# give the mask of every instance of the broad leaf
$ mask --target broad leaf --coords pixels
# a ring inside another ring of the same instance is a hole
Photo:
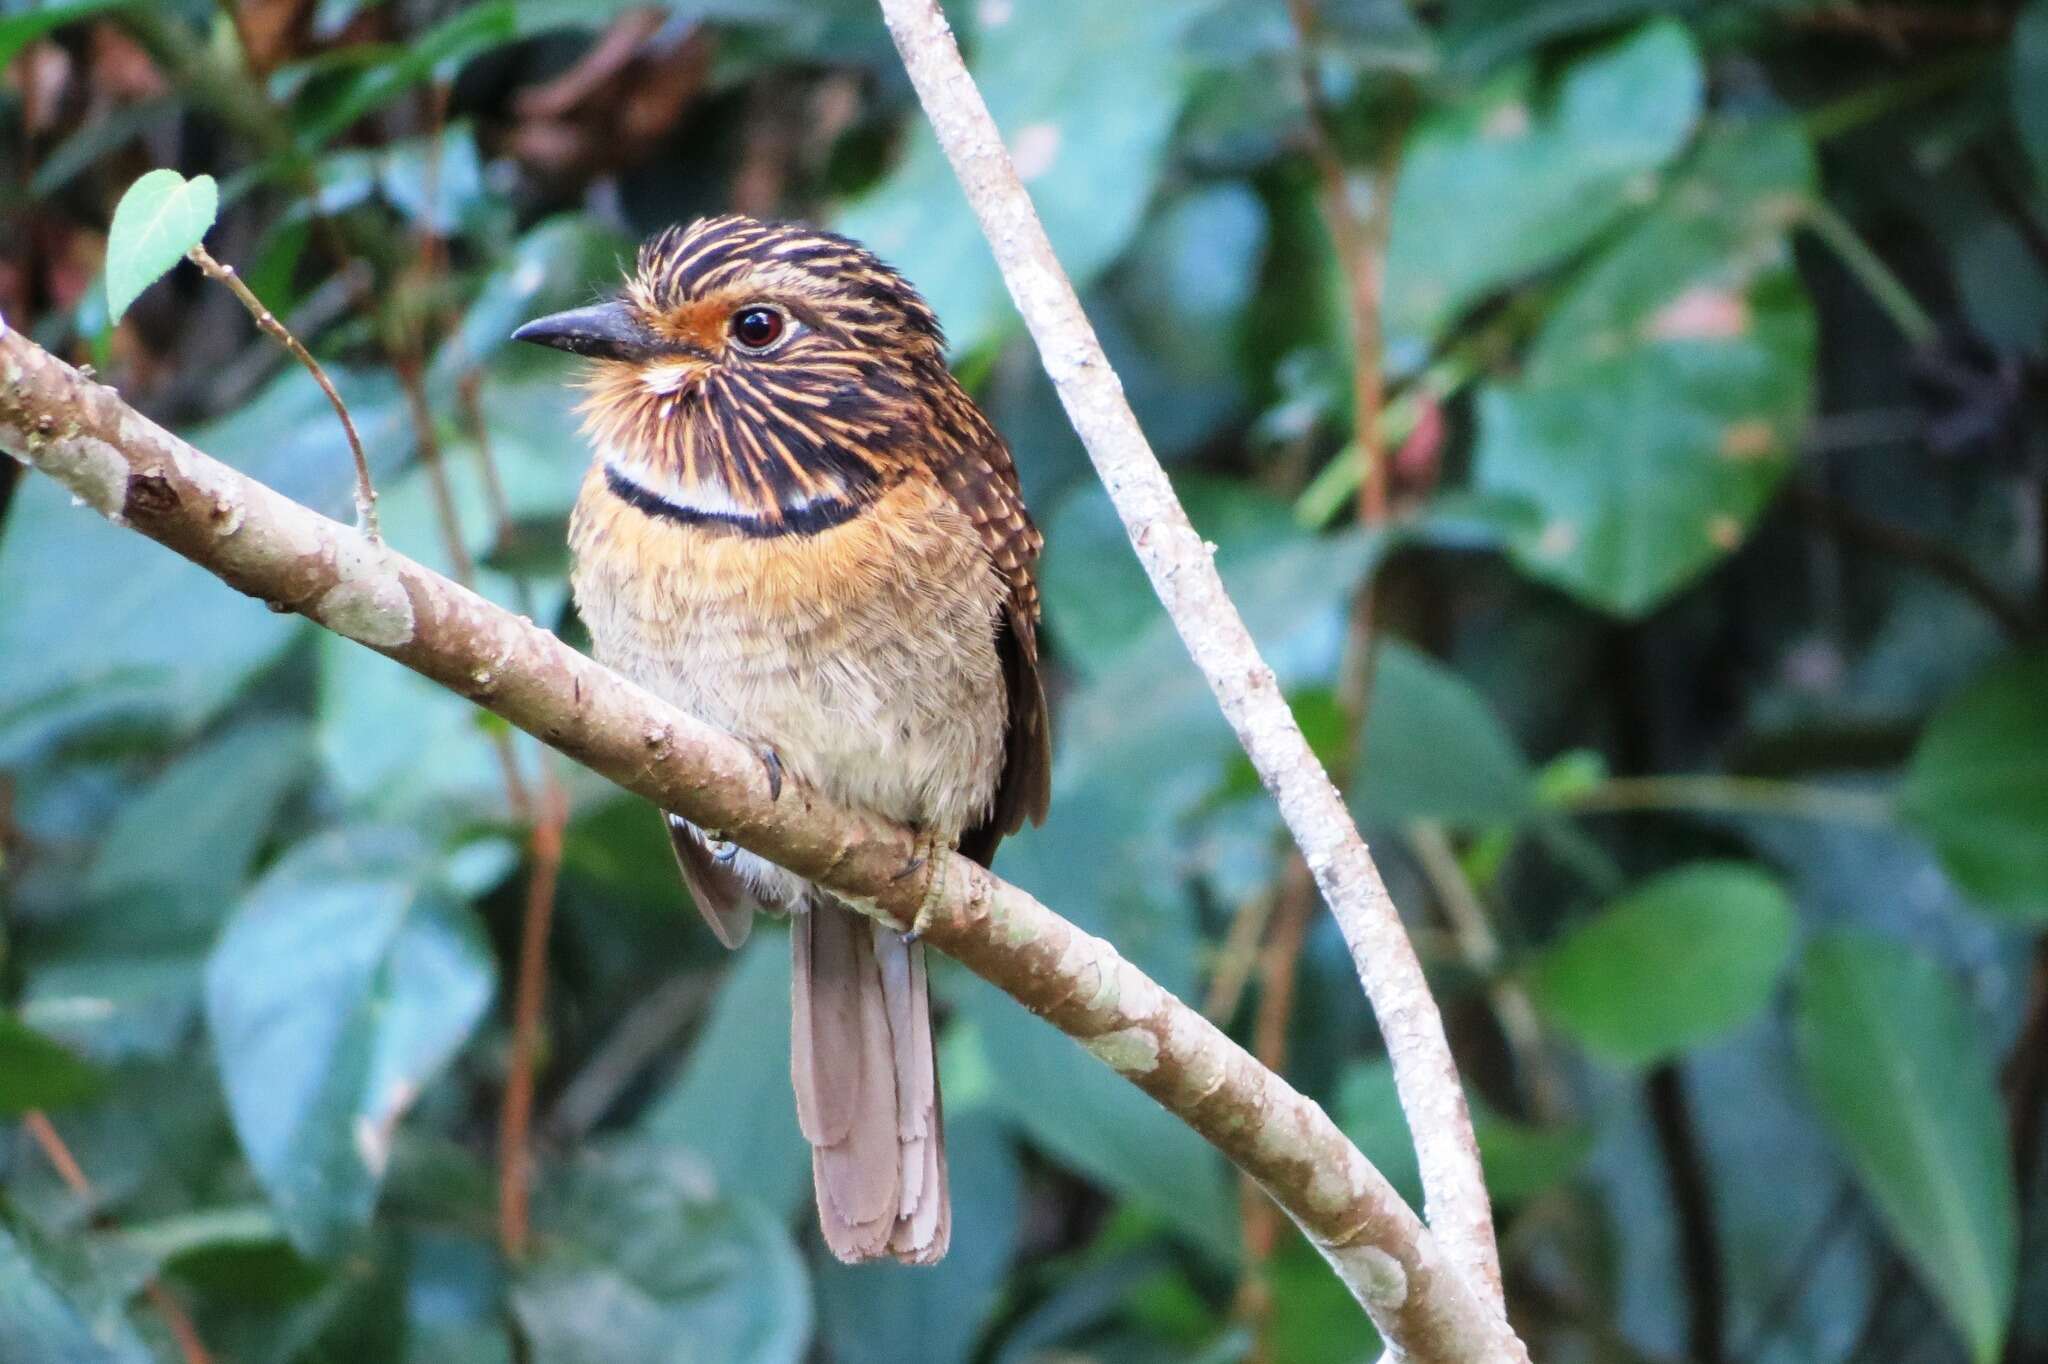
[[[1682,25],[1660,20],[1572,62],[1546,90],[1532,61],[1492,79],[1476,96],[1447,103],[1423,118],[1408,142],[1395,195],[1386,273],[1386,327],[1398,361],[1415,359],[1444,323],[1495,288],[1559,260],[1590,242],[1654,185],[1654,174],[1681,150],[1699,114],[1703,84],[1699,55]]]
[[[2030,0],[2021,11],[2012,31],[2010,88],[2012,93],[2014,119],[2021,141],[2033,159],[2038,179],[2048,179],[2048,0]]]
[[[1717,129],[1655,210],[1580,276],[1537,335],[1521,379],[1481,389],[1474,481],[1482,490],[1525,498],[1540,514],[1509,541],[1522,570],[1618,615],[1645,613],[1740,545],[1778,484],[1801,430],[1811,396],[1816,326],[1785,235],[1813,184],[1812,156],[1802,133],[1787,123]]]
[[[180,757],[115,813],[84,876],[84,899],[52,932],[25,943],[24,1017],[101,1057],[166,1053],[184,1037],[199,997],[202,965],[288,795],[308,774],[310,751],[305,725],[295,720],[257,720],[236,727]]]
[[[990,1055],[998,1059],[1001,1081],[992,1094],[994,1105],[1056,1159],[1142,1205],[1223,1264],[1234,1261],[1238,1253],[1236,1204],[1222,1158],[1188,1128],[1128,1081],[1051,1026],[984,982],[969,980],[961,992],[963,1012],[977,1025]]]
[[[142,3],[144,0],[57,0],[0,18],[0,69],[7,68],[24,47],[60,27],[104,12]]]
[[[1986,908],[2032,921],[2048,918],[2048,755],[2048,655],[2037,654],[2000,661],[1940,709],[1927,727],[1909,767],[1900,800],[1902,813],[1931,840],[1946,869],[1960,886]]]
[[[1451,669],[1400,641],[1386,640],[1377,647],[1372,687],[1352,804],[1360,819],[1394,825],[1421,817],[1467,826],[1509,822],[1519,818],[1529,807],[1532,775],[1527,760],[1483,695]]]
[[[1029,7],[984,6],[971,68],[1067,273],[1083,288],[1115,258],[1134,232],[1164,164],[1172,129],[1193,71],[1178,49],[1178,35],[1203,6],[1190,0],[1108,5],[1092,0],[1041,0]],[[1008,297],[985,242],[931,131],[918,119],[906,158],[876,188],[841,213],[835,225],[902,269],[936,308],[957,351],[976,352],[1013,327]]]
[[[707,1359],[729,1364],[794,1364],[804,1357],[811,1335],[811,1303],[802,1265],[780,1221],[750,1203],[718,1194],[704,1169],[681,1150],[625,1145],[590,1151],[543,1181],[537,1211],[538,1254],[516,1281],[510,1302],[535,1364],[678,1364]]]
[[[2018,1235],[2011,1159],[1994,1074],[1983,1031],[1953,982],[1926,956],[1881,940],[1836,933],[1813,943],[1806,953],[1799,994],[1798,1032],[1808,1089],[1898,1244],[1959,1328],[1977,1364],[1999,1358],[2013,1297]]]
[[[1654,877],[1573,931],[1536,961],[1528,981],[1536,1003],[1549,1017],[1599,1056],[1623,1065],[1652,1065],[1729,1031],[1766,1005],[1791,954],[1794,917],[1783,888],[1756,868],[1742,863],[1699,863]]]
[[[0,550],[0,660],[0,765],[9,762],[91,722],[145,716],[175,736],[191,732],[234,696],[250,676],[279,654],[304,623],[274,613],[225,587],[213,576],[135,533],[74,506],[61,484],[32,477],[19,485],[8,505]]]
[[[340,829],[294,850],[256,885],[230,922],[207,967],[207,1013],[236,1135],[295,1246],[322,1255],[369,1217],[389,1156],[396,1123],[469,1034],[492,995],[492,957],[476,920],[440,880],[437,864],[414,836],[388,828]]]
[[[55,1041],[30,1028],[14,1018],[0,1015],[0,1116],[13,1116],[32,1109],[57,1109],[88,1099],[100,1090],[105,1080],[98,1070]]]
[[[118,322],[135,298],[199,244],[218,216],[218,189],[212,177],[204,174],[188,181],[175,170],[161,169],[146,173],[132,184],[116,207],[109,231],[106,255],[106,283],[110,320]]]
[[[0,1222],[0,1364],[149,1364],[152,1355],[126,1321],[120,1302],[77,1282],[83,1265],[57,1265],[55,1257],[23,1228]]]
[[[809,1149],[797,1125],[789,1075],[790,1019],[790,947],[785,934],[760,925],[733,962],[678,1078],[650,1107],[639,1128],[648,1139],[688,1148],[705,1159],[720,1188],[743,1190],[762,1206],[784,1215],[808,1199],[811,1187]],[[683,932],[699,930],[693,914]]]

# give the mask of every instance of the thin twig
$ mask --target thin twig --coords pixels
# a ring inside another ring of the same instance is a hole
[[[1759,777],[1718,774],[1673,774],[1641,777],[1612,777],[1565,799],[1565,808],[1577,814],[1664,811],[1793,817],[1861,825],[1886,825],[1894,817],[1890,800],[1881,794]]]
[[[73,1154],[44,1113],[37,1109],[23,1115],[22,1123],[64,1183],[83,1205],[89,1215],[96,1217],[100,1212],[97,1192]],[[178,1347],[183,1364],[211,1364],[212,1359],[187,1311],[153,1272],[144,1281],[142,1291],[162,1319]]]
[[[1124,396],[1123,390],[1016,174],[1007,150],[934,0],[880,0],[884,17],[923,107],[975,214],[1063,405],[1103,479],[1152,585],[1283,816],[1338,923],[1388,1044],[1398,1091],[1416,1143],[1431,1231],[1469,1280],[1472,1292],[1500,1312],[1501,1290],[1492,1219],[1466,1101],[1434,998],[1391,898],[1336,788],[1315,757]],[[1526,1355],[1517,1340],[1500,1359]]]
[[[1788,493],[1792,507],[1815,524],[1847,542],[1880,553],[1921,571],[1965,596],[1990,615],[2009,639],[2023,640],[2042,631],[2043,623],[2034,619],[2024,602],[2008,593],[1962,551],[1934,537],[1866,515],[1849,503],[1803,484],[1794,483]]]
[[[672,1050],[676,1038],[703,1007],[723,973],[717,970],[701,970],[675,975],[635,1003],[562,1090],[542,1125],[552,1141],[572,1145],[603,1119],[627,1088],[656,1060]]]
[[[345,432],[355,467],[355,505],[358,528],[374,542],[382,539],[375,506],[376,494],[360,437],[343,400],[322,367],[292,333],[244,283],[233,267],[217,261],[202,245],[194,245],[186,256],[211,278],[227,286],[252,316],[259,328],[275,339],[307,369],[329,400]]]
[[[524,1255],[529,1239],[530,1167],[529,1137],[545,983],[547,949],[555,903],[567,813],[565,794],[543,763],[542,803],[532,826],[530,870],[522,924],[515,990],[515,1011],[510,1065],[501,1108],[499,1142],[499,1240],[506,1257],[516,1260]]]
[[[1858,232],[1831,204],[1819,198],[1806,203],[1801,218],[1893,323],[1909,346],[1918,349],[1932,344],[1939,334],[1933,319],[1898,276]]]
[[[1540,1020],[1526,986],[1503,970],[1503,953],[1486,907],[1461,864],[1443,826],[1434,821],[1417,821],[1408,828],[1408,842],[1450,925],[1453,941],[1464,964],[1486,981],[1488,997],[1520,1077],[1531,1115],[1544,1124],[1561,1121],[1565,1112],[1565,1086],[1544,1045]]]
[[[1723,1364],[1726,1359],[1725,1321],[1726,1295],[1716,1213],[1706,1163],[1688,1101],[1681,1071],[1674,1062],[1653,1069],[1644,1083],[1651,1123],[1664,1161],[1680,1234],[1680,1256],[1688,1291],[1688,1359],[1698,1364]]]
[[[1271,886],[1262,886],[1245,897],[1233,915],[1217,954],[1201,1012],[1219,1027],[1228,1027],[1236,1013],[1259,957],[1260,946],[1273,913],[1276,893]]]
[[[1321,1109],[1099,939],[965,857],[920,858],[916,831],[836,804],[803,782],[790,780],[775,800],[756,752],[578,653],[552,635],[398,553],[307,509],[184,442],[0,321],[0,448],[56,480],[92,509],[186,557],[240,591],[302,615],[464,696],[623,788],[823,887],[898,931],[921,920],[925,940],[1081,1043],[1249,1174],[1286,1209],[1396,1350],[1414,1364],[1527,1361],[1529,1355],[1498,1307]]]
[[[1316,43],[1321,21],[1315,0],[1287,0],[1296,36],[1297,75],[1302,89],[1308,130],[1308,149],[1320,182],[1322,211],[1345,281],[1352,329],[1355,442],[1361,467],[1359,518],[1367,527],[1383,524],[1387,511],[1387,460],[1381,418],[1384,405],[1384,331],[1380,304],[1394,184],[1399,164],[1405,118],[1384,134],[1384,149],[1374,174],[1366,212],[1361,216],[1352,198],[1349,174],[1338,149],[1319,72]]]
[[[1282,871],[1266,942],[1259,955],[1260,994],[1253,1024],[1253,1052],[1261,1064],[1277,1074],[1284,1074],[1299,960],[1314,907],[1315,886],[1299,856],[1290,852]],[[1279,1211],[1249,1177],[1240,1180],[1241,1236],[1246,1259],[1232,1315],[1253,1333],[1252,1364],[1268,1364],[1273,1359],[1270,1338],[1273,1297],[1266,1269],[1279,1243],[1283,1225]]]
[[[428,482],[452,576],[466,587],[475,587],[475,564],[464,540],[459,511],[442,456],[437,429],[424,382],[424,367],[418,356],[409,354],[397,357],[393,364],[407,401],[417,448]]]

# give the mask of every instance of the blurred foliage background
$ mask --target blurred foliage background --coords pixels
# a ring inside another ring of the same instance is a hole
[[[2048,1359],[2048,593],[2043,355],[2048,343],[2048,0],[955,0],[949,14],[1128,391],[1313,738],[1345,783],[1431,968],[1476,1109],[1516,1319],[1541,1360],[1766,1363]],[[685,904],[653,814],[385,661],[242,597],[0,460],[0,1117],[0,1362],[235,1361],[1357,1361],[1376,1357],[1369,1326],[1313,1256],[1194,1138],[1067,1040],[957,968],[938,974],[958,1229],[938,1270],[843,1269],[821,1254],[786,1079],[786,947],[772,930],[728,960]],[[483,0],[11,0],[0,4],[0,312],[217,456],[332,514],[348,516],[347,449],[319,392],[221,288],[182,267],[110,328],[100,267],[113,203],[150,166],[218,176],[224,208],[208,244],[326,361],[370,447],[391,542],[579,640],[564,585],[564,517],[584,461],[563,359],[505,347],[516,322],[607,289],[640,234],[702,212],[806,216],[866,239],[929,293],[967,380],[1013,443],[1040,522],[1060,757],[1050,822],[1006,847],[998,869],[1120,948],[1319,1098],[1413,1197],[1413,1159],[1351,963],[1121,539],[866,0]],[[505,1253],[495,1161],[528,899],[555,907],[538,1033],[532,1240]],[[569,805],[555,895],[529,896],[557,789]]]

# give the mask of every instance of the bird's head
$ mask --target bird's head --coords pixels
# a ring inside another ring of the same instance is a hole
[[[920,406],[949,387],[938,320],[910,284],[865,248],[838,235],[798,225],[725,215],[670,229],[647,241],[621,291],[606,302],[537,319],[519,328],[513,336],[593,359],[582,410],[587,429],[608,467],[682,506],[772,517],[827,499],[868,499],[889,483],[907,456],[905,435],[924,426]]]

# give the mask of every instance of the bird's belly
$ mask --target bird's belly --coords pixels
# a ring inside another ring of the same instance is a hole
[[[887,501],[857,519],[816,535],[755,539],[652,520],[604,495],[586,493],[574,529],[576,597],[600,658],[699,719],[775,751],[786,771],[835,800],[952,837],[979,821],[990,804],[1002,765],[1006,707],[995,632],[1002,586],[968,524],[951,505],[895,508]]]

